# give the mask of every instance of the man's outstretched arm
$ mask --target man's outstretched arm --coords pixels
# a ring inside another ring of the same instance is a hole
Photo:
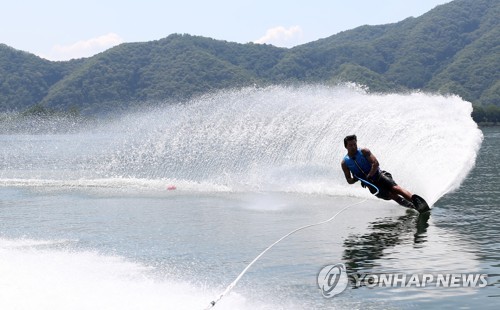
[[[344,159],[341,164],[342,169],[344,173],[346,180],[349,184],[353,184],[358,181],[356,178],[352,177],[352,175],[350,171],[345,163]]]

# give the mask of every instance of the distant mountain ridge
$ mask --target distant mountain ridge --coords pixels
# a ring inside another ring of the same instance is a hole
[[[409,18],[397,23],[374,26],[363,26],[289,49],[252,43],[241,44],[188,35],[174,34],[160,40],[143,43],[125,43],[89,58],[60,62],[47,61],[31,54],[0,44],[0,111],[22,111],[36,106],[65,111],[72,109],[87,114],[109,112],[147,101],[164,100],[182,100],[211,91],[228,88],[285,83],[335,83],[339,81],[351,81],[368,86],[372,91],[385,92],[413,89],[436,92],[457,94],[476,105],[500,105],[500,0],[456,0],[440,6],[417,18]]]

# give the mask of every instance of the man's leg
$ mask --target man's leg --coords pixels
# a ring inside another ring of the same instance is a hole
[[[399,195],[403,196],[406,200],[411,201],[412,201],[412,196],[414,196],[410,192],[403,188],[398,185],[394,186],[393,186],[391,191],[397,195]]]
[[[400,186],[396,184],[396,183],[393,179],[391,174],[389,172],[385,171],[381,171],[381,173],[378,179],[375,183],[377,185],[381,188],[384,188],[395,195],[390,197],[390,198],[395,200],[396,196],[397,196],[399,195],[403,197],[407,200],[411,202],[412,200],[412,193],[411,193]]]
[[[399,205],[409,208],[415,208],[415,207],[411,200],[412,199],[408,200],[400,196],[393,191],[392,190],[389,194],[389,196],[392,200],[396,201]]]

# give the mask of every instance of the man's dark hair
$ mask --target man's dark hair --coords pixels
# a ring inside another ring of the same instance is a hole
[[[356,141],[357,143],[357,139],[356,135],[349,135],[345,137],[344,140],[344,146],[347,147],[348,140],[349,141]]]

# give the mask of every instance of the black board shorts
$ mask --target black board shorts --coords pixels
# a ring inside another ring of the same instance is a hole
[[[391,173],[381,170],[378,179],[373,180],[372,183],[379,188],[379,193],[375,196],[382,199],[389,200],[391,199],[389,194],[392,188],[398,184],[393,180]],[[376,189],[369,185],[369,189],[372,194],[376,193]]]

